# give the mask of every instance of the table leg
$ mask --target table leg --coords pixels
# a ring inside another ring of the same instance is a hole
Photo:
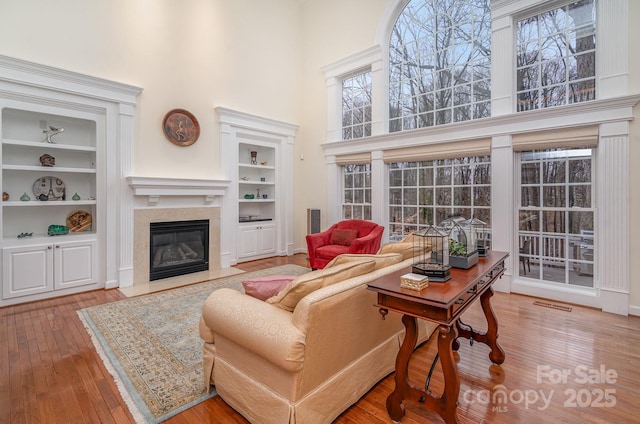
[[[470,326],[464,323],[459,318],[455,325],[458,331],[459,336],[470,340],[472,345],[474,341],[483,343],[491,348],[489,359],[495,364],[502,364],[505,359],[505,353],[497,341],[498,335],[498,322],[492,307],[490,300],[494,293],[490,286],[480,297],[481,306],[487,322],[488,328],[486,333],[476,331]],[[457,351],[458,342],[456,339],[453,346]]]
[[[486,343],[491,349],[489,357],[492,362],[496,364],[502,364],[505,359],[505,352],[498,343],[497,339],[498,337],[498,324],[496,316],[491,305],[490,300],[494,293],[492,287],[491,287],[482,294],[480,299],[482,308],[488,325],[486,336]]]
[[[417,339],[417,318],[407,315],[403,315],[402,320],[406,330],[403,342],[396,358],[395,375],[395,389],[388,397],[386,403],[388,414],[395,422],[399,422],[405,414],[404,399],[409,398],[411,385],[408,379],[408,365],[410,357],[416,345]]]
[[[415,385],[408,380],[408,365],[417,341],[417,318],[404,314],[402,320],[406,330],[404,339],[396,360],[395,389],[387,398],[386,404],[389,415],[394,422],[399,422],[405,415],[404,401],[410,401],[414,403],[439,414],[446,424],[459,424],[457,417],[457,404],[460,387],[460,381],[452,348],[452,343],[458,336],[456,326],[441,325],[438,330],[438,350],[445,383],[442,395],[438,396]]]

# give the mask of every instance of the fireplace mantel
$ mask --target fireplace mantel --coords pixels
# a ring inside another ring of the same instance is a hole
[[[161,196],[203,196],[204,204],[211,204],[216,196],[223,196],[230,185],[230,181],[226,180],[183,179],[155,177],[139,177],[131,176],[126,178],[129,185],[132,189],[134,196],[146,196],[148,205],[155,206],[158,202]]]

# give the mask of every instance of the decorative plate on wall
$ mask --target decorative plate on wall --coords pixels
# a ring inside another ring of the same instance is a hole
[[[67,217],[66,222],[68,229],[73,232],[80,232],[85,231],[91,228],[92,220],[92,215],[88,211],[82,210],[77,210],[71,214]]]
[[[195,116],[186,110],[182,109],[173,109],[166,114],[163,120],[163,131],[168,140],[177,145],[182,146],[188,146],[194,144],[197,140],[200,134],[200,126]]]

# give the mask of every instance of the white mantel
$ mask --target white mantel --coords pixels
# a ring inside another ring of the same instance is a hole
[[[224,196],[230,184],[229,180],[182,179],[157,177],[144,177],[130,176],[126,178],[134,196],[143,196],[147,197],[147,206],[153,206],[157,205],[161,197],[183,197],[187,196],[198,197],[202,197],[203,204],[210,206],[217,196]]]

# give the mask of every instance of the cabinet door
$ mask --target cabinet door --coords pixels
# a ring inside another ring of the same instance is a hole
[[[258,254],[263,255],[263,254],[274,253],[276,250],[276,229],[275,225],[267,225],[259,227],[259,241]]]
[[[96,241],[84,241],[82,242],[67,242],[54,244],[54,270],[55,274],[54,285],[55,290],[96,283],[97,279],[96,263],[97,261],[95,250],[96,250]]]
[[[7,248],[3,249],[3,299],[11,298],[52,291],[54,286],[53,281],[53,251],[51,243],[42,245],[23,247]]]
[[[254,256],[258,253],[258,247],[259,231],[257,226],[249,226],[245,227],[240,227],[238,231],[238,258],[242,258]]]

